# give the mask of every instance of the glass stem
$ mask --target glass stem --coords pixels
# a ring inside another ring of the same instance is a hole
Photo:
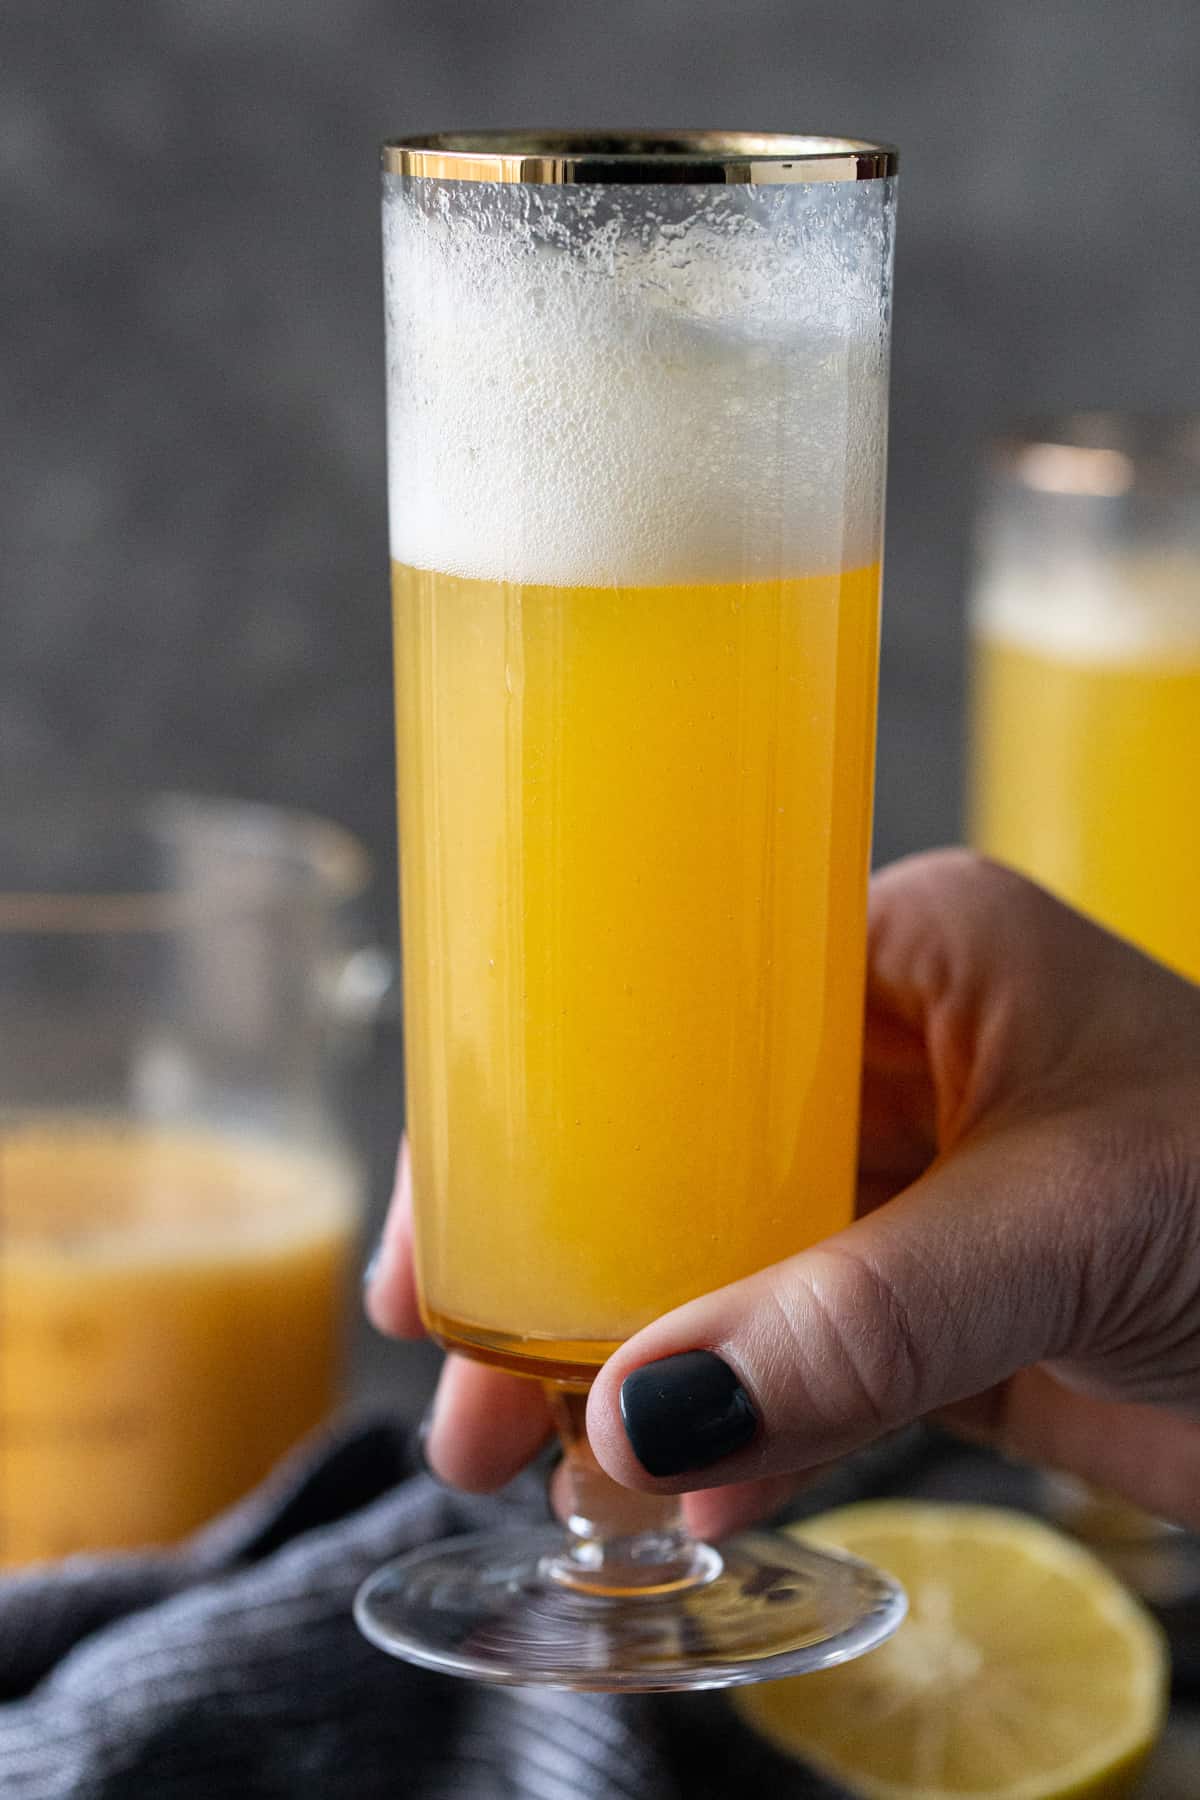
[[[561,1552],[549,1560],[545,1571],[562,1584],[596,1595],[658,1594],[706,1582],[720,1571],[718,1552],[690,1537],[678,1497],[650,1495],[619,1486],[598,1464],[585,1432],[587,1393],[551,1383],[544,1384],[564,1449],[566,1502],[565,1517],[567,1540]]]

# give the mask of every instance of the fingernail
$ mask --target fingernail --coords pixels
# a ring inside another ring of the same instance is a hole
[[[362,1285],[364,1290],[370,1289],[379,1270],[382,1258],[382,1238],[375,1245],[364,1267],[362,1275]]]
[[[427,1454],[427,1446],[433,1420],[434,1406],[432,1400],[422,1416],[418,1426],[416,1437],[416,1452],[418,1460],[424,1472],[440,1485],[442,1485],[440,1478],[432,1467]]]
[[[758,1419],[749,1396],[730,1367],[719,1356],[707,1351],[690,1351],[644,1365],[625,1378],[620,1393],[621,1418],[635,1455],[650,1476],[667,1477],[706,1467],[747,1444],[758,1430]]]

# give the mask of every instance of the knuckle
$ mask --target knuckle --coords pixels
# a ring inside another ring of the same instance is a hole
[[[1025,907],[1038,904],[1047,898],[1043,890],[1025,876],[1010,867],[968,847],[954,847],[926,854],[919,859],[920,873],[938,898],[941,908],[955,912],[966,902],[987,912],[1007,915],[1014,905]]]
[[[805,1257],[799,1280],[774,1284],[773,1295],[783,1335],[778,1379],[794,1400],[798,1388],[810,1418],[815,1411],[833,1432],[852,1425],[856,1436],[880,1434],[917,1415],[926,1377],[919,1333],[909,1308],[891,1281],[874,1262],[849,1249],[827,1245]]]

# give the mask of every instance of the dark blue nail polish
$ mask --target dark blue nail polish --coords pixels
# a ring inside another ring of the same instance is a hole
[[[364,1267],[362,1277],[362,1285],[364,1290],[369,1289],[379,1268],[382,1250],[382,1241],[378,1241],[373,1249]]]
[[[681,1353],[643,1366],[625,1378],[619,1397],[623,1423],[635,1455],[650,1476],[667,1477],[705,1468],[749,1443],[758,1430],[758,1419],[749,1396],[730,1367],[720,1357],[706,1350]]]

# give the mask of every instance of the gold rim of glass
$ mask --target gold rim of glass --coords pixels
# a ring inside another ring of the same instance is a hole
[[[893,146],[844,137],[712,131],[586,133],[487,131],[472,133],[440,133],[387,141],[381,153],[385,173],[446,180],[536,184],[675,183],[759,185],[880,179],[897,173],[898,153]]]

